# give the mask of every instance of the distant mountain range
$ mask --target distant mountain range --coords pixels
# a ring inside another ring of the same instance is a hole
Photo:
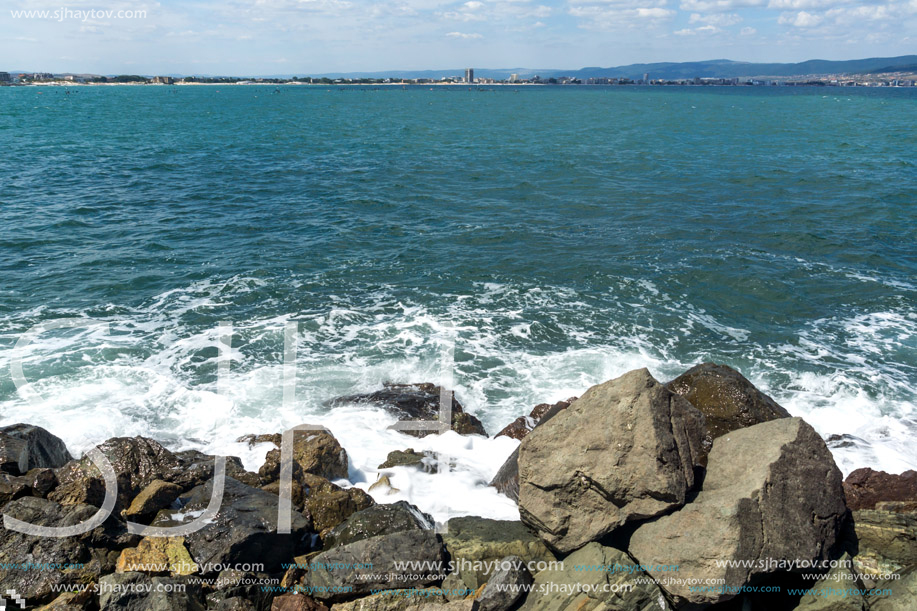
[[[539,76],[545,78],[566,76],[581,79],[606,77],[615,78],[642,79],[645,73],[652,79],[674,80],[696,78],[773,77],[796,77],[810,75],[882,73],[900,71],[917,71],[917,54],[896,57],[847,60],[812,60],[796,63],[761,63],[741,62],[724,59],[690,62],[670,62],[638,64],[604,68],[600,67],[588,67],[575,70],[517,68],[497,69],[475,68],[475,76],[479,78],[508,79],[513,73],[523,77]],[[421,78],[438,79],[450,76],[464,76],[464,68],[442,70],[399,70],[387,71],[313,74],[287,74],[257,75],[268,78],[289,78],[293,76],[305,76],[339,78],[400,78],[412,79]],[[174,77],[187,76],[180,74],[167,74]],[[197,76],[215,76],[211,75],[192,75]]]

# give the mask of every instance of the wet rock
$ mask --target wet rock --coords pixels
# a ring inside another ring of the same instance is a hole
[[[271,443],[278,448],[280,448],[282,441],[282,433],[274,433],[272,434],[250,434],[244,435],[235,440],[238,443],[246,443],[250,448],[261,443]]]
[[[215,457],[196,450],[187,450],[173,454],[180,465],[179,471],[165,480],[181,486],[184,490],[188,490],[196,486],[201,485],[212,479],[215,461]],[[226,475],[249,486],[258,487],[263,483],[257,473],[246,471],[238,457],[228,456],[226,460]]]
[[[316,566],[329,568],[309,570],[303,578],[303,584],[315,593],[315,597],[323,601],[338,601],[360,597],[377,590],[423,587],[441,581],[440,569],[426,570],[414,568],[406,570],[396,568],[395,563],[410,562],[429,563],[421,566],[442,567],[444,560],[442,543],[436,534],[427,530],[411,530],[364,539],[330,549],[314,557],[311,562]],[[368,568],[355,568],[364,565]]]
[[[324,537],[325,550],[369,538],[399,532],[414,530],[433,530],[435,523],[431,516],[422,512],[415,506],[403,501],[390,504],[377,504],[352,514],[345,521],[334,528]]]
[[[372,393],[343,396],[331,400],[326,404],[333,406],[351,403],[373,404],[383,407],[397,415],[401,421],[421,420],[434,421],[439,418],[441,388],[431,383],[409,384],[399,384],[385,383],[383,389]],[[488,436],[480,420],[466,412],[453,393],[452,404],[452,430],[462,435],[474,434]],[[421,438],[435,431],[416,430],[402,432]]]
[[[32,491],[27,480],[23,477],[10,475],[6,473],[0,473],[0,507],[8,502],[21,497],[31,495]]]
[[[635,566],[635,562],[622,551],[592,542],[565,558],[562,569],[541,571],[534,576],[534,588],[521,607],[521,611],[578,611],[588,609],[597,609],[636,611],[667,611],[671,609],[658,586],[651,583],[640,583],[642,574]],[[576,571],[575,566],[612,567],[616,565],[632,567],[635,572],[594,570],[590,571]]]
[[[800,600],[795,611],[866,611],[866,599],[857,591],[863,589],[863,585],[858,583],[852,570],[851,556],[845,553],[836,562],[836,566],[812,586],[812,592],[804,595]]]
[[[265,564],[265,570],[276,571],[280,569],[280,564],[288,561],[308,547],[307,539],[310,532],[308,521],[304,516],[296,511],[292,511],[290,535],[277,533],[278,497],[268,492],[243,484],[227,476],[221,506],[215,518],[200,530],[186,536],[185,540],[192,557],[203,569],[204,565],[226,565],[249,562],[255,557]],[[195,488],[179,499],[184,504],[178,512],[162,511],[151,524],[154,526],[176,526],[196,518],[207,508],[211,497],[213,481]]]
[[[129,572],[138,572],[176,576],[196,573],[198,569],[185,546],[183,537],[146,537],[140,541],[137,547],[123,549],[116,565],[116,572],[120,573]]]
[[[852,511],[852,524],[855,534],[854,546],[856,553],[854,560],[857,573],[879,575],[894,573],[911,566],[917,566],[917,504],[906,502],[878,502],[875,509],[865,509]]]
[[[101,611],[204,611],[203,598],[200,586],[186,580],[167,577],[151,577],[143,573],[117,573],[104,576],[99,580],[100,586],[99,604]]]
[[[870,611],[913,611],[917,597],[917,565],[901,573],[900,578],[880,582],[876,587],[882,590],[891,590],[891,593],[870,598]]]
[[[917,471],[912,470],[906,471],[898,475],[890,474],[883,471],[876,471],[870,468],[860,468],[849,474],[843,483],[847,504],[851,510],[874,509],[879,502],[897,502],[906,501],[917,502]]]
[[[37,426],[20,423],[0,428],[0,470],[15,475],[25,474],[30,470],[36,468],[56,468],[62,466],[72,459],[63,441],[46,430]]]
[[[346,452],[332,434],[326,431],[299,431],[294,435],[293,446],[293,461],[304,472],[331,480],[336,479],[346,479],[348,475],[348,457]],[[266,482],[278,479],[280,475],[281,449],[277,448],[268,452],[266,456],[264,465],[259,469],[259,477]]]
[[[214,604],[208,606],[208,609],[212,609],[214,611],[258,611],[258,607],[252,602],[243,597],[234,597],[224,598]]]
[[[761,392],[749,381],[737,371],[729,366],[712,363],[702,363],[692,368],[666,385],[669,390],[684,397],[705,416],[707,429],[704,445],[705,451],[709,451],[713,439],[731,431],[780,418],[787,418],[791,415],[770,397]]]
[[[662,586],[679,601],[701,604],[720,602],[734,597],[736,588],[778,569],[771,562],[827,561],[835,549],[847,510],[844,502],[840,473],[825,443],[809,425],[799,418],[782,418],[731,432],[716,439],[709,455],[708,471],[700,493],[691,503],[675,512],[640,526],[631,537],[628,551],[644,565],[679,565],[678,577],[686,579],[722,579],[726,590],[692,591],[688,585],[671,582]],[[739,561],[753,566],[717,566],[718,561]],[[651,576],[662,579],[667,574],[650,571]]]
[[[274,598],[271,607],[271,611],[328,611],[328,607],[310,597],[296,593],[282,595]]]
[[[54,587],[78,583],[83,579],[85,572],[71,566],[90,562],[91,556],[83,537],[36,537],[5,529],[0,541],[0,593],[12,588],[28,600],[30,605],[48,604],[60,594]],[[96,508],[85,505],[66,508],[49,500],[28,496],[13,501],[4,508],[4,513],[14,518],[41,526],[63,526],[74,525],[95,515]],[[68,567],[54,570],[35,570],[16,568],[23,563],[51,566],[64,565]]]
[[[489,578],[481,594],[473,603],[472,611],[508,611],[525,597],[525,592],[522,588],[529,586],[535,582],[522,559],[516,556],[508,556],[500,560],[499,567]]]
[[[654,379],[645,368],[591,388],[578,400],[526,436],[519,449],[519,505],[522,521],[538,533],[549,546],[563,553],[569,552],[589,542],[604,537],[626,523],[653,517],[683,505],[695,482],[695,468],[699,463],[704,432],[704,417],[684,399],[672,393]]]
[[[470,600],[465,607],[447,607],[448,602],[435,587],[427,589],[416,589],[408,595],[397,592],[384,592],[347,602],[337,603],[332,606],[332,611],[454,611],[467,610],[471,605]]]
[[[92,593],[88,590],[82,592],[67,592],[62,594],[46,605],[37,608],[36,611],[82,611],[91,608]]]
[[[297,479],[293,479],[290,484],[291,488],[291,500],[293,508],[297,511],[301,512],[305,512],[305,493],[303,487]],[[279,496],[281,485],[279,481],[275,481],[260,488],[272,494]]]
[[[494,487],[501,493],[513,500],[518,502],[519,496],[519,474],[518,459],[520,450],[518,446],[510,455],[489,484]]]
[[[543,567],[555,560],[555,556],[540,539],[520,522],[514,521],[495,520],[472,516],[451,518],[447,523],[446,532],[441,536],[455,566],[463,570],[459,571],[462,581],[467,587],[476,589],[489,579],[487,571],[494,562],[509,556],[520,557],[525,563],[532,562],[535,568],[540,562]]]
[[[437,472],[437,467],[435,458],[431,452],[418,453],[411,448],[404,451],[393,451],[389,453],[385,462],[381,463],[377,468],[384,469],[402,466],[416,467],[426,472],[431,473]]]
[[[69,506],[83,504],[93,505],[99,507],[103,504],[105,493],[105,483],[101,478],[93,477],[86,477],[72,480],[60,485],[47,495],[48,499],[61,504]]]
[[[133,500],[124,514],[128,519],[146,521],[153,518],[160,510],[170,507],[183,491],[181,486],[160,480],[154,480],[141,491]]]
[[[545,403],[535,406],[528,416],[521,416],[501,430],[496,436],[507,436],[517,440],[521,440],[542,421],[548,420],[561,410],[565,409],[578,398],[573,397],[565,401],[560,401],[554,404],[549,404]]]
[[[306,474],[303,481],[306,494],[306,507],[312,518],[314,530],[324,537],[333,528],[340,524],[355,512],[363,510],[375,504],[371,496],[362,490],[357,488],[344,489],[323,478],[314,475]]]

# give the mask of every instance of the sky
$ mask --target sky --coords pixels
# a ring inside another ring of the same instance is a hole
[[[917,0],[265,0],[202,0],[147,2],[140,0],[0,0],[0,70],[113,74],[303,75],[334,72],[479,68],[575,69],[587,66],[604,67],[646,62],[730,59],[742,61],[791,62],[812,59],[848,59],[917,53]]]

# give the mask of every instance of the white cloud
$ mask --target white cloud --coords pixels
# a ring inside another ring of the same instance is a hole
[[[778,18],[778,23],[782,25],[790,25],[799,28],[811,28],[817,26],[823,21],[825,17],[804,11],[796,13],[784,13]]]
[[[681,0],[680,8],[685,11],[691,11],[703,13],[708,12],[723,12],[732,11],[738,8],[749,7],[756,7],[764,5],[767,0]]]
[[[752,27],[743,27],[740,31],[740,35],[743,36],[751,36],[755,35],[758,31],[754,28]]]
[[[454,31],[446,34],[447,37],[457,38],[464,39],[480,39],[484,37],[481,34],[477,33],[466,33]]]
[[[719,34],[722,30],[716,26],[710,25],[705,25],[693,29],[689,28],[686,28],[672,32],[676,35],[681,36],[708,35]]]
[[[706,15],[702,15],[698,13],[693,13],[688,21],[692,24],[697,23],[704,23],[724,27],[735,25],[743,21],[742,17],[735,13],[717,13]]]

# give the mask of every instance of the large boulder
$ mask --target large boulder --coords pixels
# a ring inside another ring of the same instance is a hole
[[[554,404],[540,404],[534,408],[528,417],[521,417],[503,429],[497,436],[503,435],[521,440],[536,427],[545,423],[562,410],[566,408],[578,398],[574,397],[565,401],[561,401]],[[519,475],[518,464],[519,448],[517,447],[506,460],[489,484],[494,487],[500,492],[513,500],[518,501],[519,495]]]
[[[695,469],[699,463],[705,429],[703,416],[684,399],[672,393],[654,379],[645,368],[591,388],[578,400],[526,436],[519,449],[519,507],[522,521],[539,533],[548,545],[565,554],[591,541],[599,540],[626,523],[658,516],[682,505],[695,484]]]
[[[848,475],[843,484],[847,505],[851,510],[874,509],[878,502],[912,502],[917,503],[917,471],[911,470],[896,475],[874,470],[870,468],[861,468],[855,470]]]
[[[722,583],[726,588],[693,591],[683,582],[668,582],[662,586],[678,600],[699,604],[715,603],[734,597],[736,589],[754,579],[801,561],[822,561],[830,558],[835,549],[847,511],[841,485],[842,477],[825,443],[812,427],[799,418],[775,420],[731,432],[714,440],[702,490],[690,504],[671,514],[640,526],[631,537],[628,551],[643,565],[679,565],[679,578],[703,580],[695,583]],[[652,577],[665,577],[650,570]]]
[[[397,415],[401,421],[413,421],[417,420],[434,421],[439,420],[441,387],[431,383],[405,384],[385,383],[383,389],[371,393],[343,396],[332,399],[326,404],[332,406],[354,403],[372,404],[382,407]],[[466,412],[452,393],[451,430],[463,435],[473,434],[487,436],[482,423],[474,416]],[[406,434],[421,437],[434,433],[432,430],[404,430]]]
[[[541,422],[549,419],[561,410],[566,408],[578,398],[573,396],[565,401],[560,401],[554,404],[543,403],[535,406],[528,416],[520,416],[494,436],[507,436],[521,441],[532,430]]]
[[[277,533],[278,497],[266,491],[245,485],[227,476],[219,512],[203,528],[185,536],[185,542],[194,560],[199,566],[202,573],[208,572],[208,567],[257,561],[263,563],[266,571],[278,571],[283,562],[290,562],[294,556],[308,550],[309,521],[297,511],[291,511],[291,534]],[[176,512],[163,509],[152,523],[153,526],[177,526],[199,517],[210,503],[213,481],[195,488],[179,499],[183,504],[182,509]]]
[[[532,563],[533,568],[544,567],[555,561],[555,556],[538,537],[518,521],[495,520],[473,516],[465,516],[450,519],[442,536],[454,568],[465,586],[475,590],[489,579],[495,565],[502,559],[509,556],[516,556],[526,563]]]
[[[431,516],[422,512],[415,506],[403,501],[390,504],[380,504],[372,506],[352,514],[343,522],[331,530],[324,538],[325,549],[348,544],[367,538],[411,530],[429,530],[434,528],[435,522]]]
[[[533,588],[519,611],[574,611],[597,610],[646,611],[667,611],[671,609],[658,586],[650,582],[630,558],[622,551],[592,542],[565,558],[561,569],[541,571],[535,575]],[[631,569],[627,571],[603,570],[617,565]]]
[[[875,588],[883,593],[870,599],[870,611],[913,611],[917,597],[917,565],[900,573],[896,579],[891,579],[880,582]]]
[[[331,480],[336,479],[346,479],[348,475],[348,455],[334,436],[329,431],[316,431],[297,431],[293,437],[293,461],[301,468],[303,473],[308,473]],[[269,451],[265,458],[265,462],[259,470],[259,475],[263,481],[272,481],[278,479],[280,474],[281,451],[279,447]]]
[[[708,433],[705,439],[705,451],[709,450],[713,439],[731,431],[780,418],[787,418],[791,415],[770,397],[760,391],[748,380],[737,371],[729,366],[712,363],[701,363],[674,379],[666,385],[671,391],[686,398],[692,405],[704,414]]]
[[[441,581],[444,563],[443,548],[440,538],[432,530],[410,530],[360,540],[324,551],[311,559],[309,569],[304,575],[302,585],[319,600],[338,601],[359,597],[381,590],[424,587]]]
[[[0,471],[17,475],[24,474],[33,468],[57,468],[62,466],[72,459],[63,441],[43,428],[28,424],[20,423],[0,428]]]

